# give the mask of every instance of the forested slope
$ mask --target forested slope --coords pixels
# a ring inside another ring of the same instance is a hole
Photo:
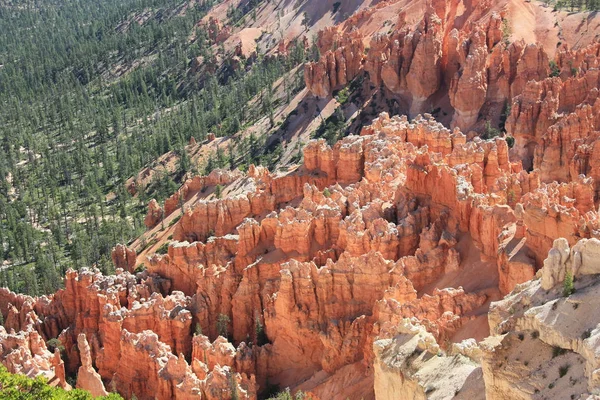
[[[288,57],[256,57],[252,60],[241,59],[242,65],[233,68],[226,62],[231,52],[216,44],[199,22],[217,2],[212,0],[193,2],[152,0],[118,1],[13,1],[0,4],[0,214],[0,246],[3,262],[0,284],[28,294],[50,293],[56,290],[67,268],[96,265],[106,272],[111,270],[110,250],[118,242],[127,242],[142,233],[144,208],[150,197],[163,198],[174,191],[185,173],[229,165],[236,166],[259,160],[263,152],[255,136],[246,140],[248,150],[239,154],[216,154],[210,163],[191,162],[183,147],[193,138],[202,142],[209,131],[221,136],[232,135],[261,116],[274,112],[270,88],[273,82],[305,59],[305,47],[297,45]],[[174,152],[178,163],[175,173],[156,174],[148,188],[133,198],[124,185],[127,179],[167,152]],[[217,55],[223,60],[213,74],[196,75],[189,73],[191,60],[197,57],[211,58]],[[300,74],[297,78],[289,90],[297,90],[303,83]],[[259,93],[261,97],[252,108],[244,106]],[[244,9],[247,14],[253,8],[251,4]]]
[[[304,89],[303,63],[321,58],[320,49],[337,50],[327,41],[333,34],[332,25],[337,24],[348,38],[353,29],[359,30],[366,54],[372,37],[391,32],[402,10],[409,25],[419,22],[426,2],[410,0],[387,2],[367,1],[181,0],[34,1],[30,0],[0,1],[0,250],[1,256],[0,285],[28,294],[48,294],[59,288],[66,269],[95,265],[105,272],[111,272],[110,251],[116,243],[130,243],[146,231],[143,220],[148,202],[155,197],[159,203],[172,194],[190,174],[210,172],[214,168],[246,169],[252,163],[274,168],[300,162],[302,146],[312,137],[325,137],[330,144],[348,133],[357,133],[382,111],[407,113],[400,95],[372,83],[364,70],[325,99],[317,99]],[[535,40],[581,46],[593,38],[597,25],[597,0],[580,1],[507,2],[507,40],[536,35]],[[430,109],[441,122],[448,123],[453,111],[444,98]],[[484,134],[497,134],[504,128],[487,125]],[[530,16],[521,7],[534,9]]]

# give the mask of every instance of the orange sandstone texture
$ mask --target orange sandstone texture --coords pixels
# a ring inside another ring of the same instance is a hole
[[[303,164],[282,174],[251,165],[246,173],[217,170],[205,177],[190,177],[163,205],[150,201],[145,226],[153,228],[170,215],[180,211],[167,252],[136,261],[135,249],[117,245],[112,253],[117,275],[104,276],[94,270],[67,271],[64,290],[37,299],[0,289],[0,311],[6,323],[0,330],[0,361],[13,372],[45,376],[66,388],[66,374],[78,372],[77,386],[101,395],[114,389],[126,397],[170,399],[256,399],[272,385],[308,391],[315,398],[329,398],[350,388],[365,399],[393,391],[400,380],[403,390],[425,395],[428,386],[425,372],[457,365],[481,384],[469,392],[465,382],[452,383],[453,393],[504,393],[489,376],[488,365],[477,342],[489,334],[486,314],[490,303],[540,274],[545,291],[553,288],[574,264],[579,278],[598,272],[577,261],[585,249],[587,264],[595,253],[600,229],[597,207],[600,111],[598,62],[599,45],[577,50],[557,49],[558,77],[549,77],[548,57],[540,46],[519,41],[508,45],[502,40],[502,17],[484,1],[474,2],[466,17],[457,19],[459,3],[434,0],[427,5],[425,17],[410,27],[403,12],[389,34],[373,36],[367,54],[361,34],[328,27],[316,40],[324,57],[304,68],[307,86],[315,96],[326,97],[366,70],[374,84],[406,100],[412,118],[382,113],[358,135],[343,138],[331,147],[323,140],[312,140],[305,146]],[[512,104],[506,125],[516,144],[511,150],[503,137],[486,140],[468,134],[488,104]],[[454,110],[449,129],[425,112],[440,90]],[[393,361],[407,348],[406,366],[430,366],[414,376]],[[49,351],[46,342],[57,337],[65,347],[66,361]],[[225,28],[216,20],[208,20],[209,33],[216,42]],[[204,197],[199,194],[220,184],[225,189],[223,198]],[[492,315],[493,333],[502,331],[496,322],[507,315]],[[360,11],[351,20],[369,20],[369,11]],[[135,266],[143,262],[148,270],[134,274]],[[380,9],[394,2],[380,2]]]
[[[485,1],[477,2],[458,19],[458,1],[429,1],[424,16],[416,25],[408,19],[405,11],[401,12],[393,28],[386,33],[377,33],[369,37],[362,37],[359,30],[350,31],[350,20],[338,27],[331,27],[321,33],[317,42],[323,55],[320,60],[306,65],[305,72],[306,86],[314,95],[323,98],[330,96],[334,90],[341,88],[362,71],[367,72],[374,87],[383,86],[408,105],[406,112],[412,117],[444,104],[439,98],[447,96],[453,111],[451,126],[460,128],[466,133],[482,120],[482,112],[487,108],[499,113],[505,102],[522,93],[529,81],[541,81],[549,75],[549,58],[543,48],[537,44],[520,41],[508,44],[503,39],[503,12],[489,12],[491,4]],[[564,60],[573,58],[586,70],[595,67],[594,56],[598,50],[596,45],[593,49],[572,54],[565,49],[557,55],[558,65],[567,64]],[[368,51],[362,53],[359,43],[370,40]],[[357,14],[353,19],[361,19]]]
[[[373,340],[392,337],[399,322],[411,317],[441,343],[448,342],[464,328],[477,323],[477,312],[494,293],[448,287],[450,277],[459,275],[471,250],[458,245],[467,234],[485,260],[494,260],[505,245],[506,232],[517,234],[513,226],[525,225],[529,228],[519,236],[539,248],[552,244],[535,233],[540,212],[532,213],[536,197],[549,192],[542,200],[579,213],[593,207],[593,186],[584,180],[565,187],[540,184],[537,173],[528,174],[509,161],[507,144],[503,139],[467,141],[462,132],[445,128],[428,116],[409,119],[383,114],[360,135],[344,138],[332,147],[319,140],[307,144],[304,164],[294,171],[276,175],[260,167],[251,167],[247,175],[238,174],[231,184],[244,186],[245,192],[232,198],[196,201],[176,224],[174,239],[165,255],[150,255],[147,271],[133,275],[120,269],[116,276],[104,276],[89,270],[67,273],[65,289],[50,297],[31,298],[0,290],[0,310],[6,317],[6,326],[29,331],[41,339],[60,338],[68,358],[67,371],[80,371],[79,386],[101,393],[104,388],[114,388],[125,396],[169,398],[228,398],[235,390],[240,398],[254,398],[270,384],[290,386],[324,373],[334,381],[337,373],[349,367],[372,380]],[[527,278],[508,256],[498,268],[503,291]],[[115,248],[116,265],[129,264],[131,253],[124,247]],[[580,218],[561,219],[559,224],[581,235]],[[35,373],[62,375],[50,361],[40,364]],[[535,269],[535,256],[523,268]],[[328,390],[312,385],[316,394]],[[188,192],[201,186],[187,183]],[[19,365],[22,359],[2,361]],[[152,385],[140,385],[140,377]]]
[[[0,335],[3,352],[2,361],[14,371],[46,375],[64,384],[65,371],[79,371],[78,386],[100,393],[112,387],[123,395],[141,398],[231,398],[255,398],[270,384],[293,387],[304,380],[303,390],[326,394],[342,372],[351,370],[363,377],[365,396],[373,396],[371,363],[382,355],[371,344],[405,334],[407,318],[430,333],[432,340],[445,345],[486,321],[479,318],[490,300],[533,277],[556,237],[563,236],[572,245],[581,238],[594,237],[597,227],[594,179],[583,176],[566,183],[542,183],[540,169],[528,172],[510,158],[505,139],[469,140],[459,129],[449,130],[426,114],[413,119],[382,114],[358,136],[345,137],[332,147],[319,140],[306,145],[303,166],[284,174],[273,174],[261,167],[251,167],[247,174],[214,172],[210,178],[192,178],[177,194],[188,199],[207,182],[245,188],[234,197],[194,200],[174,228],[174,239],[165,255],[151,255],[147,261],[148,270],[134,275],[119,268],[116,276],[103,276],[95,271],[68,272],[64,289],[49,297],[32,298],[0,290],[0,307],[7,328],[26,333]],[[497,272],[480,279],[491,282],[484,289],[460,287],[460,278],[474,256]],[[66,365],[45,349],[44,340],[59,337],[69,358]],[[130,270],[132,251],[120,245],[114,252],[115,263]],[[328,376],[327,381],[316,381],[315,376]]]
[[[151,256],[147,270],[134,276],[124,271],[108,278],[92,271],[68,272],[65,289],[50,297],[36,299],[0,292],[0,310],[6,317],[6,325],[38,335],[43,349],[43,338],[60,337],[68,357],[67,371],[80,370],[79,386],[98,392],[114,387],[123,395],[144,398],[232,397],[255,398],[270,382],[291,387],[320,373],[333,377],[347,366],[362,369],[367,378],[371,373],[367,367],[374,359],[372,341],[392,337],[401,321],[412,317],[443,344],[478,318],[476,312],[489,298],[488,292],[469,293],[461,288],[426,288],[462,270],[466,251],[457,245],[466,233],[486,259],[495,259],[504,248],[507,253],[498,266],[503,292],[531,275],[527,272],[535,269],[537,254],[552,244],[549,238],[570,231],[574,240],[585,233],[580,217],[560,218],[555,231],[541,236],[555,214],[533,211],[541,208],[569,214],[587,212],[594,206],[594,190],[591,179],[552,185],[540,183],[538,172],[529,174],[509,161],[507,143],[501,139],[468,142],[460,131],[450,131],[428,116],[413,120],[383,114],[359,136],[344,138],[332,148],[321,141],[310,142],[305,151],[305,164],[288,174],[274,175],[261,168],[252,167],[247,176],[240,176],[249,192],[234,198],[197,201],[175,226],[176,238],[189,240],[170,244],[168,254]],[[535,253],[524,266],[515,264],[506,243],[514,237],[531,245]],[[34,373],[64,375],[49,352]],[[16,368],[25,362],[26,355],[5,357],[3,362]],[[115,259],[128,261],[126,248],[117,249],[126,256]],[[140,385],[140,377],[152,385]],[[218,335],[226,334],[233,343]]]
[[[145,226],[150,229],[154,227],[160,223],[164,218],[164,211],[162,207],[158,203],[154,198],[148,203],[148,211],[144,221]]]
[[[326,52],[319,61],[307,64],[304,71],[305,80],[312,93],[319,97],[324,98],[331,94],[334,89],[344,86],[357,76],[362,68],[362,61],[364,50],[364,46],[363,41],[357,31],[350,34],[340,34],[336,31],[331,29],[320,32],[319,41],[322,45],[322,49]],[[325,46],[321,43],[326,42]],[[329,50],[334,47],[337,49]]]
[[[78,335],[77,341],[78,349],[80,354],[81,366],[78,371],[77,380],[77,387],[88,391],[95,397],[108,395],[100,376],[94,369],[90,353],[90,348],[84,333]]]
[[[112,249],[111,256],[115,268],[119,268],[132,273],[135,268],[136,259],[137,255],[135,250],[121,244],[119,244]]]

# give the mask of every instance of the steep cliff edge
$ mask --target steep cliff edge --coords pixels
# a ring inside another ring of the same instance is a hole
[[[489,314],[491,336],[480,342],[470,339],[454,344],[445,351],[440,348],[433,336],[413,321],[403,320],[392,338],[375,340],[374,383],[377,398],[396,398],[400,392],[414,399],[504,399],[508,398],[525,399],[556,398],[586,399],[594,397],[599,390],[598,371],[598,326],[600,320],[597,291],[600,284],[600,265],[597,260],[600,249],[600,239],[583,239],[570,249],[565,239],[557,239],[536,278],[520,285],[503,300],[491,304]]]
[[[584,398],[597,393],[599,388],[598,371],[598,340],[597,327],[600,322],[597,291],[600,284],[598,257],[600,241],[596,239],[581,240],[570,249],[566,239],[557,239],[536,279],[518,286],[516,290],[500,302],[492,304],[489,316],[491,332],[496,335],[483,342],[483,369],[486,382],[486,395],[490,398],[513,397],[527,399],[542,396],[557,398]],[[515,373],[527,378],[514,380]]]

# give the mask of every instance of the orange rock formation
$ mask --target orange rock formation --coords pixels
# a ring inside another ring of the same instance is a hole
[[[482,119],[481,113],[485,104],[499,111],[504,103],[523,92],[528,82],[542,80],[549,75],[548,56],[540,46],[519,41],[509,45],[503,40],[502,15],[496,11],[489,13],[490,4],[486,2],[476,2],[467,14],[457,19],[458,2],[433,1],[428,4],[424,18],[414,26],[407,22],[406,12],[401,12],[393,30],[385,34],[376,34],[371,37],[368,53],[363,53],[358,43],[367,40],[357,31],[347,32],[351,25],[350,20],[343,26],[330,28],[322,33],[318,41],[323,57],[317,62],[308,64],[305,70],[306,85],[313,94],[323,99],[355,77],[362,70],[367,72],[372,83],[377,87],[382,85],[409,105],[407,112],[412,117],[432,109],[440,97],[448,96],[453,111],[452,126],[461,128],[466,133]],[[593,49],[576,56],[563,51],[557,55],[557,62],[562,65],[565,59],[579,57],[578,63],[588,68],[593,65]]]
[[[94,270],[67,271],[64,289],[48,297],[30,298],[0,288],[0,308],[6,327],[0,329],[1,362],[13,372],[46,376],[67,387],[65,374],[78,372],[77,386],[101,395],[113,388],[126,397],[157,398],[255,399],[273,385],[303,389],[316,398],[328,398],[350,380],[356,398],[371,398],[383,390],[374,386],[393,381],[394,375],[383,368],[395,358],[386,353],[398,338],[417,338],[411,352],[438,354],[440,363],[450,362],[442,352],[462,349],[457,359],[474,370],[482,358],[469,343],[454,344],[466,337],[482,340],[489,332],[486,316],[490,303],[539,274],[548,289],[565,278],[568,256],[575,264],[581,247],[593,255],[600,230],[598,208],[600,103],[599,44],[576,50],[558,49],[555,59],[558,70],[550,77],[549,58],[540,46],[519,41],[508,45],[502,35],[502,14],[490,11],[490,2],[475,1],[464,18],[458,18],[457,2],[432,1],[420,23],[409,27],[404,12],[388,35],[373,35],[367,54],[360,32],[335,27],[324,30],[316,41],[324,56],[304,69],[307,86],[314,95],[325,98],[366,70],[372,83],[406,100],[410,117],[381,114],[358,135],[345,137],[331,147],[323,140],[311,140],[305,147],[303,164],[284,173],[272,173],[262,166],[250,166],[247,173],[216,170],[206,177],[190,177],[162,206],[152,199],[144,224],[150,229],[181,208],[167,253],[136,260],[136,251],[119,244],[112,253],[117,275],[104,276]],[[506,127],[515,140],[512,150],[504,136],[483,140],[468,133],[488,107],[511,104]],[[453,107],[451,130],[424,113],[441,96]],[[64,344],[67,363],[47,349],[46,341],[57,338]],[[219,184],[229,195],[218,199],[199,195]],[[402,385],[421,385],[419,378],[406,373]],[[219,23],[211,20],[210,34],[218,41]],[[577,263],[580,276],[593,273]],[[361,11],[351,19],[368,18],[368,11]],[[148,270],[132,274],[141,262]],[[386,7],[394,2],[381,2],[377,7]]]

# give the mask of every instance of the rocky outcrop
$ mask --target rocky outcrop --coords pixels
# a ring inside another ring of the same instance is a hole
[[[567,241],[561,238],[556,240],[536,279],[518,286],[508,297],[491,305],[489,317],[491,333],[494,335],[481,344],[483,352],[482,362],[487,398],[502,398],[508,396],[527,399],[539,396],[586,398],[597,391],[599,383],[597,378],[598,362],[595,352],[597,345],[597,329],[598,319],[596,311],[598,280],[597,253],[600,243],[597,239],[581,240],[570,249]],[[568,274],[576,278],[572,287],[564,283]],[[514,373],[522,374],[523,378],[515,381]]]
[[[231,34],[231,28],[229,25],[225,25],[218,19],[212,16],[210,16],[206,25],[207,33],[208,31],[208,36],[213,42],[218,43],[223,43]]]
[[[216,170],[209,175],[189,177],[162,205],[152,199],[144,222],[156,239],[170,235],[167,254],[154,254],[148,245],[145,271],[133,274],[137,253],[120,244],[112,252],[116,275],[104,276],[95,270],[67,271],[64,290],[34,299],[0,288],[0,309],[6,325],[0,329],[0,361],[13,372],[44,376],[67,388],[65,375],[78,373],[77,386],[100,396],[114,390],[128,398],[189,399],[254,399],[265,396],[274,385],[306,391],[311,398],[517,398],[584,398],[599,391],[597,326],[600,222],[598,210],[600,100],[599,45],[573,50],[560,45],[551,72],[548,57],[539,45],[519,41],[507,44],[505,8],[488,0],[408,2],[389,0],[359,10],[344,23],[321,31],[316,43],[323,57],[303,68],[308,91],[325,99],[365,72],[370,76],[360,91],[373,96],[373,108],[393,97],[408,115],[381,114],[358,134],[348,136],[331,145],[324,140],[312,140],[305,146],[303,164],[273,172],[251,164],[247,172]],[[263,39],[240,42],[230,66],[241,67],[241,56],[253,57],[268,39],[273,45],[280,40],[265,32]],[[487,123],[497,127],[503,108],[514,144],[503,135],[485,141],[475,134]],[[209,14],[203,23],[212,42],[221,43],[231,30]],[[223,56],[191,59],[191,73],[215,72]],[[379,30],[377,10],[398,19]],[[362,118],[369,112],[353,103],[344,108]],[[281,57],[290,52],[290,41],[283,38],[277,50]],[[272,3],[266,2],[256,10],[261,22]],[[207,141],[217,145],[215,133],[208,133]],[[163,220],[170,232],[156,232]]]
[[[504,295],[508,294],[514,289],[516,285],[527,281],[534,278],[536,271],[536,263],[535,254],[531,248],[527,245],[527,237],[526,228],[522,219],[518,219],[516,223],[507,225],[499,237],[498,257],[497,262],[499,277],[499,290]],[[518,209],[516,213],[519,217],[523,214],[522,204],[518,204]]]
[[[411,393],[412,398],[457,398],[470,397],[491,399],[512,397],[523,399],[533,399],[542,396],[562,398],[592,398],[598,387],[597,376],[597,358],[593,349],[597,348],[596,327],[599,319],[594,311],[597,301],[598,269],[594,258],[599,242],[594,239],[581,241],[570,251],[565,239],[558,239],[537,278],[519,286],[504,299],[491,305],[489,316],[491,336],[478,343],[473,338],[455,344],[446,352],[440,349],[435,339],[423,329],[406,320],[394,323],[395,328],[390,339],[375,340],[375,392],[378,398],[392,398],[399,393]],[[584,270],[578,273],[572,292],[565,294],[564,280],[568,269],[572,275],[575,264]]]
[[[560,184],[555,182],[547,185],[542,185],[534,191],[527,194],[522,198],[523,212],[521,216],[526,227],[525,238],[530,249],[534,252],[537,266],[541,267],[542,262],[551,248],[554,240],[559,237],[566,238],[569,244],[573,245],[580,239],[594,235],[598,225],[597,214],[588,212],[594,207],[594,187],[592,179],[582,177],[576,181]]]
[[[240,225],[246,218],[265,214],[278,208],[280,204],[286,203],[299,198],[302,194],[304,186],[307,182],[323,189],[329,177],[316,175],[313,170],[306,168],[297,174],[274,177],[264,168],[251,165],[246,182],[248,189],[245,193],[223,199],[207,200],[198,201],[182,215],[181,219],[175,228],[173,238],[181,242],[186,241],[190,242],[203,241],[212,236],[220,237],[234,233],[236,227]],[[361,159],[360,146],[340,149],[338,158],[348,158],[348,162],[356,162],[356,158]],[[352,178],[358,178],[351,168],[347,173]],[[358,158],[353,154],[358,153]]]
[[[406,44],[412,42],[413,47],[412,56],[409,67],[406,74],[406,87],[413,97],[410,110],[410,115],[413,116],[424,111],[425,101],[438,90],[441,83],[441,70],[440,66],[442,57],[442,22],[435,13],[431,12],[425,15],[425,18],[413,36],[409,34],[405,39]]]
[[[444,108],[448,107],[438,99],[445,96],[449,97],[453,113],[451,125],[467,132],[474,127],[481,131],[485,128],[479,120],[498,118],[506,101],[510,103],[512,98],[524,92],[529,81],[540,82],[549,75],[549,59],[543,48],[536,44],[528,44],[523,41],[507,44],[503,32],[505,21],[501,12],[488,13],[490,4],[480,1],[458,18],[458,4],[454,2],[433,2],[428,4],[422,20],[412,27],[407,21],[406,11],[401,12],[393,29],[384,34],[378,33],[371,36],[368,52],[363,56],[357,52],[351,53],[358,58],[354,63],[360,67],[361,61],[375,87],[383,86],[409,106],[404,111],[412,117],[437,107]],[[336,46],[336,38],[341,35],[335,27],[322,32],[318,42],[324,54],[319,62],[308,64],[305,70],[305,79],[309,90],[319,97],[326,97],[347,80],[338,78],[340,73],[331,49]],[[594,57],[588,53],[586,65],[596,65],[588,60]],[[350,35],[354,39],[359,33],[354,32]],[[341,29],[349,29],[348,23]],[[353,19],[362,19],[358,14]]]
[[[580,173],[596,176],[596,167],[590,158],[598,137],[597,131],[599,126],[598,113],[600,106],[598,100],[599,73],[595,68],[575,77],[570,77],[563,80],[556,77],[538,81],[532,80],[527,83],[521,95],[515,97],[507,123],[507,130],[515,139],[515,148],[511,151],[522,159],[525,168],[539,168],[543,182],[559,181],[566,182],[575,179]]]
[[[555,287],[559,283],[564,281],[567,275],[570,275],[571,279],[575,279],[580,276],[600,274],[600,264],[598,261],[598,256],[600,252],[600,240],[594,238],[590,239],[583,239],[579,241],[570,250],[569,243],[563,238],[555,240],[553,246],[544,262],[544,266],[541,270],[541,285],[544,290],[549,290]]]
[[[363,344],[368,324],[366,317],[371,314],[374,302],[394,280],[393,263],[387,262],[375,252],[355,259],[344,255],[335,263],[331,262],[319,269],[312,263],[300,263],[293,261],[285,265],[281,273],[281,282],[276,298],[266,305],[265,316],[265,325],[267,336],[275,338],[272,347],[274,361],[280,365],[283,371],[290,369],[295,370],[297,375],[311,374],[321,369],[331,373],[342,366],[359,360],[361,356],[351,343]],[[306,348],[315,348],[312,358],[306,358],[303,354]],[[280,377],[286,386],[290,377]],[[314,326],[321,326],[316,332]],[[297,328],[289,329],[290,325]]]
[[[81,366],[78,371],[77,378],[77,388],[83,389],[88,391],[95,397],[109,395],[105,388],[100,375],[94,370],[90,353],[90,347],[86,339],[85,334],[78,334],[77,343],[81,361]]]
[[[146,331],[136,334],[123,331],[119,341],[120,349],[117,362],[121,365],[127,365],[129,368],[120,368],[115,371],[113,379],[114,386],[118,388],[120,394],[128,398],[134,395],[140,399],[163,398],[185,398],[198,397],[202,395],[201,383],[182,356],[178,358],[170,352],[170,348],[159,341],[157,335],[150,331]]]
[[[588,46],[570,49],[568,45],[564,45],[559,48],[556,58],[557,65],[561,72],[561,77],[565,77],[571,76],[574,68],[575,68],[580,72],[585,72],[592,69],[598,68],[598,58],[600,54],[600,43],[596,42]]]
[[[94,271],[68,272],[64,290],[45,300],[0,293],[0,311],[7,314],[7,324],[44,333],[46,338],[59,337],[68,356],[68,371],[82,370],[80,385],[100,389],[93,365],[104,383],[126,396],[171,398],[201,393],[208,398],[231,395],[234,380],[239,394],[253,398],[268,382],[288,386],[321,373],[333,376],[339,371],[373,361],[373,337],[388,338],[400,319],[413,318],[440,341],[448,341],[466,324],[473,320],[473,312],[487,301],[486,293],[469,293],[462,289],[439,289],[423,295],[416,292],[462,269],[458,237],[469,230],[485,254],[497,252],[496,236],[511,219],[511,212],[504,212],[507,186],[498,182],[512,175],[505,141],[467,143],[464,134],[446,129],[429,116],[412,120],[383,114],[359,136],[346,137],[331,148],[322,141],[310,142],[305,151],[305,162],[300,168],[277,176],[260,167],[250,167],[247,175],[232,178],[225,191],[241,186],[246,190],[233,197],[209,200],[192,195],[206,179],[193,178],[179,190],[190,206],[174,228],[174,237],[166,255],[151,255],[146,270],[134,276],[120,270],[116,276],[104,277]],[[115,251],[115,259],[127,261],[127,251],[121,247],[121,258]],[[125,372],[118,367],[123,363],[136,365]],[[155,383],[141,388],[139,377]],[[228,336],[237,346],[230,343],[219,335]]]
[[[211,267],[215,265],[224,266],[233,260],[236,250],[237,241],[233,236],[221,238],[213,238],[205,243],[199,242],[190,243],[186,242],[180,242],[170,245],[167,255],[154,255],[148,261],[148,267],[149,271],[156,273],[171,280],[174,290],[178,290],[183,292],[188,295],[193,295],[197,286],[197,280],[204,276],[206,272],[205,267]]]
[[[523,91],[527,83],[531,81],[540,81],[547,77],[550,73],[549,62],[549,57],[542,47],[536,44],[530,44],[526,45],[522,44],[523,50],[516,65],[516,69],[514,79],[511,83],[511,93],[512,97],[520,95]]]
[[[49,351],[42,337],[38,332],[30,330],[28,331],[23,330],[16,333],[12,332],[8,332],[2,327],[0,327],[0,360],[10,373],[19,373],[31,377],[41,376],[45,377],[48,381],[65,389],[71,389],[70,385],[66,381],[65,366],[60,354],[60,350],[56,349],[54,353]]]
[[[225,392],[233,391],[229,374],[223,375],[232,365],[222,365],[215,369],[214,373],[202,374],[203,368],[196,366],[200,378],[185,359],[192,355],[192,314],[191,299],[178,292],[162,297],[161,291],[167,292],[169,287],[164,280],[143,273],[135,277],[126,273],[111,277],[104,277],[99,274],[84,270],[79,274],[71,271],[67,277],[66,290],[57,293],[52,299],[36,299],[36,313],[45,318],[38,329],[48,330],[47,326],[64,326],[59,339],[69,360],[68,369],[73,370],[78,365],[78,387],[91,391],[95,395],[106,395],[104,382],[126,397],[134,394],[139,398],[187,398],[218,389],[210,385],[213,380],[224,379],[220,385]],[[66,387],[65,368],[57,348],[54,355],[47,350],[43,338],[38,332],[31,330],[34,325],[17,334],[0,334],[0,341],[3,351],[2,361],[13,372],[20,372],[31,376],[42,375]],[[231,376],[239,382],[238,393],[242,398],[256,398],[256,386],[251,377],[235,373]],[[137,377],[144,377],[153,385],[142,385]],[[97,373],[94,368],[94,363],[99,368]],[[30,297],[24,304],[31,302]]]
[[[530,169],[533,165],[533,152],[535,148],[536,138],[538,138],[552,125],[559,106],[558,96],[560,91],[560,82],[556,79],[551,79],[542,82],[532,81],[527,84],[522,94],[514,99],[510,115],[507,121],[507,130],[515,139],[515,145],[513,153],[523,160],[523,165],[525,169]]]
[[[118,244],[112,249],[111,256],[115,268],[119,268],[132,273],[135,269],[137,254],[135,250],[121,244]]]
[[[370,49],[366,57],[365,68],[374,84],[378,86],[384,84],[390,91],[406,96],[410,102],[410,115],[415,116],[426,109],[426,100],[439,89],[442,82],[443,36],[443,21],[431,9],[414,31],[405,26],[402,13],[399,17],[395,31],[388,36],[377,35],[371,40]]]
[[[452,122],[452,126],[465,130],[473,126],[477,121],[479,117],[479,111],[486,100],[487,86],[486,64],[488,56],[488,49],[486,43],[486,34],[477,28],[470,38],[468,45],[468,52],[460,69],[452,79],[449,91],[451,103],[455,110]]]
[[[412,325],[406,320],[402,322],[399,334],[392,338],[378,340],[374,342],[375,359],[374,364],[374,387],[376,399],[397,399],[399,394],[409,393],[412,399],[449,399],[456,398],[485,399],[483,377],[481,368],[477,362],[461,354],[455,354],[447,356],[443,353],[432,336],[421,327]]]
[[[144,220],[144,224],[149,230],[157,225],[163,220],[164,216],[164,211],[162,207],[158,203],[154,198],[148,203],[148,209],[147,214]]]
[[[593,258],[599,230],[593,152],[596,134],[584,135],[584,123],[594,124],[596,101],[574,106],[584,95],[553,95],[565,85],[557,78],[526,84],[520,98],[529,101],[508,121],[516,127],[541,129],[527,134],[537,147],[531,150],[533,171],[527,171],[520,159],[512,159],[506,138],[470,139],[458,128],[449,130],[428,114],[411,119],[383,113],[357,135],[345,137],[331,147],[323,140],[313,140],[305,147],[303,164],[286,172],[271,173],[263,167],[250,166],[247,173],[215,171],[207,177],[192,177],[165,202],[164,209],[152,201],[148,215],[154,225],[183,207],[181,219],[171,218],[173,235],[166,254],[148,254],[146,271],[130,274],[136,254],[120,245],[113,254],[118,274],[106,277],[93,270],[68,271],[64,289],[49,297],[32,298],[0,290],[0,307],[6,326],[41,341],[58,338],[64,347],[67,362],[61,371],[56,355],[38,350],[39,358],[14,349],[12,334],[0,335],[0,345],[20,355],[6,357],[18,370],[23,362],[32,374],[54,374],[64,381],[65,372],[81,371],[79,386],[102,393],[103,385],[131,398],[257,398],[270,385],[301,387],[315,397],[328,398],[347,377],[361,394],[395,398],[408,391],[416,398],[478,397],[485,390],[492,396],[520,396],[528,384],[506,385],[515,373],[511,366],[493,382],[491,372],[505,356],[518,365],[509,348],[523,348],[510,336],[494,337],[533,322],[527,314],[511,313],[496,305],[489,318],[494,336],[485,343],[476,344],[489,333],[485,318],[489,303],[507,292],[512,299],[527,285],[538,285],[531,296],[553,296],[568,270],[579,282],[591,281],[597,272]],[[537,52],[513,45],[498,50],[498,21],[485,28],[475,26],[468,35],[448,36],[438,67],[418,72],[403,63],[404,84],[417,94],[414,104],[434,95],[435,87],[447,85],[445,71],[453,70],[455,118],[465,122],[473,110],[484,107],[480,100],[499,102],[515,88],[513,73],[526,50],[527,65],[519,67],[529,76],[544,72],[527,67]],[[410,39],[411,57],[436,51],[449,10],[433,3],[429,15]],[[437,82],[425,82],[417,89],[418,74],[431,72],[442,68]],[[481,68],[488,68],[490,57],[501,60],[505,69],[481,75]],[[455,64],[442,56],[452,42],[463,61]],[[538,120],[549,110],[562,114],[547,126]],[[531,341],[532,348],[545,352],[551,344]],[[525,370],[534,373],[542,363],[552,363],[545,358]],[[215,185],[223,186],[222,199],[212,195]],[[489,98],[490,88],[503,90],[501,97]],[[571,88],[586,87],[582,81],[569,80]],[[581,350],[572,361],[591,358]],[[323,35],[321,45],[340,39]],[[559,175],[566,182],[544,182]],[[465,90],[475,99],[458,99]],[[557,158],[553,155],[555,143],[561,149]],[[541,280],[523,284],[538,274]],[[391,77],[382,72],[383,83]]]
[[[374,310],[376,321],[373,332],[377,339],[390,338],[400,333],[406,333],[402,327],[406,319],[417,321],[434,337],[437,342],[443,344],[451,339],[456,332],[467,322],[472,318],[471,313],[485,303],[487,299],[486,294],[466,294],[463,288],[454,289],[450,288],[441,290],[435,289],[431,295],[424,295],[418,298],[411,284],[407,284],[401,280],[386,291],[384,297],[376,303]]]
[[[200,192],[212,187],[219,185],[225,186],[240,178],[241,174],[238,170],[230,171],[219,169],[215,169],[207,176],[196,176],[185,181],[184,183],[175,193],[165,200],[164,209],[164,217],[166,218],[178,209],[182,209],[183,213],[183,205]]]
[[[304,68],[304,77],[307,88],[316,96],[322,98],[328,97],[334,90],[344,86],[354,79],[358,74],[362,68],[362,60],[364,51],[364,47],[362,39],[357,33],[349,34],[336,34],[327,41],[332,44],[326,49],[320,49],[325,52],[319,61],[306,64]],[[330,49],[335,45],[335,50]],[[323,42],[322,37],[319,41]]]

